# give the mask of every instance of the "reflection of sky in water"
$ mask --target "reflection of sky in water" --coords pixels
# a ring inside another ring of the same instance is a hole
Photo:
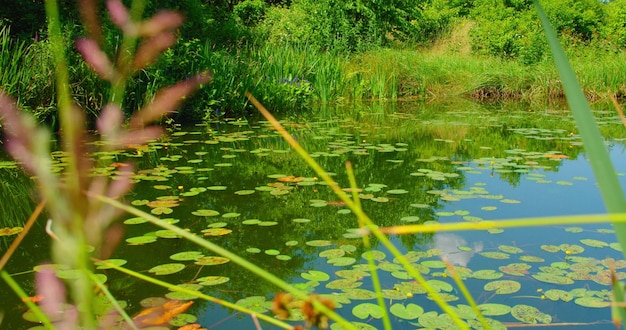
[[[582,233],[573,234],[563,230],[570,226],[506,229],[502,234],[490,234],[485,231],[465,231],[434,234],[433,245],[424,248],[440,248],[452,264],[469,267],[473,270],[496,269],[500,266],[520,262],[519,255],[537,256],[546,259],[541,263],[531,263],[530,274],[523,277],[504,275],[501,279],[520,281],[523,289],[512,295],[495,295],[482,289],[488,280],[468,279],[464,281],[477,303],[501,303],[509,305],[525,304],[534,306],[553,317],[553,323],[586,322],[590,320],[602,320],[600,324],[579,326],[573,329],[614,329],[613,325],[603,321],[610,320],[610,310],[606,308],[599,309],[583,308],[571,302],[556,302],[538,299],[542,295],[537,290],[560,289],[568,291],[580,287],[597,290],[610,289],[590,281],[579,281],[570,285],[555,285],[536,281],[529,275],[539,271],[539,267],[549,265],[554,262],[565,261],[565,253],[548,253],[540,249],[541,244],[578,244],[586,248],[582,256],[603,259],[609,257],[620,259],[622,254],[610,248],[595,248],[582,245],[579,240],[585,238],[595,239],[611,243],[616,241],[615,235],[595,232],[599,228],[612,228],[609,223],[586,226],[589,230]],[[577,159],[569,159],[554,163],[557,171],[535,170],[552,183],[537,183],[523,175],[517,185],[513,186],[496,173],[492,176],[486,170],[479,174],[465,174],[466,181],[465,191],[477,183],[485,183],[484,188],[491,194],[501,194],[504,198],[519,200],[520,204],[508,204],[495,200],[475,198],[452,202],[444,202],[441,211],[468,210],[470,215],[490,219],[498,219],[575,214],[592,214],[605,212],[605,208],[595,182],[590,166],[582,155]],[[223,329],[231,327],[240,328],[252,328],[253,324],[249,316],[230,314],[213,307],[199,318],[201,323]],[[499,245],[510,245],[520,247],[525,251],[506,260],[493,260],[478,254],[482,251],[499,251]],[[305,265],[303,271],[314,269],[328,273],[332,280],[339,278],[333,273],[339,269],[352,267],[335,267],[327,264],[325,259],[321,258]],[[611,155],[618,172],[626,172],[626,153],[623,146],[617,145],[612,147]],[[416,303],[428,310],[440,311],[437,306],[423,295],[417,295],[400,303]],[[403,281],[391,276],[388,272],[379,271],[382,288],[388,289]],[[405,321],[394,324],[394,329],[412,329],[416,327]],[[440,217],[441,222],[464,222],[460,216]],[[345,306],[337,312],[352,320],[351,306]],[[497,317],[500,321],[519,323],[510,314],[505,317]],[[380,320],[364,320],[377,328],[383,328]],[[314,290],[318,293],[330,292],[322,283]],[[397,238],[391,238],[397,248],[404,250],[402,242]],[[364,278],[362,288],[371,288],[370,278]],[[560,180],[572,182],[573,186],[563,186],[555,183]],[[497,206],[497,210],[491,211],[480,210],[485,206]],[[462,297],[451,305],[467,304]],[[457,246],[467,246],[473,251],[460,251]],[[621,185],[626,187],[626,176],[620,176]],[[375,247],[390,256],[392,256],[383,246]],[[366,261],[355,255],[358,264]],[[577,180],[573,177],[587,177],[586,181]],[[263,329],[274,329],[265,324]],[[430,273],[425,279],[434,278]],[[539,325],[532,329],[543,329]],[[459,291],[452,293],[461,296]]]

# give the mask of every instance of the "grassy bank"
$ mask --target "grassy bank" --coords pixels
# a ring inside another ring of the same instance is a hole
[[[175,119],[180,122],[193,122],[224,116],[246,116],[251,109],[243,94],[249,89],[273,112],[307,112],[314,104],[374,100],[429,99],[436,100],[459,97],[485,102],[507,100],[517,100],[534,103],[564,98],[557,71],[551,65],[549,59],[530,66],[515,61],[473,54],[462,32],[453,32],[445,38],[426,46],[402,49],[377,49],[350,55],[319,52],[310,47],[284,45],[246,46],[234,51],[216,50],[198,40],[179,44],[165,53],[152,69],[143,71],[128,87],[131,92],[125,101],[127,114],[131,113],[153,97],[157,90],[202,69],[213,70],[215,79],[187,101],[186,107],[177,114]],[[49,45],[46,41],[26,45],[14,43],[0,36],[3,52],[1,66],[3,87],[17,97],[22,105],[42,121],[54,123],[55,113],[54,84]],[[606,98],[610,90],[619,97],[626,97],[626,70],[622,69],[626,60],[626,54],[608,53],[582,48],[572,51],[571,57],[573,66],[588,97],[592,100]],[[88,90],[106,90],[105,86],[76,58],[70,73],[76,102],[93,114],[97,113],[102,104],[108,97],[105,93],[87,93]]]

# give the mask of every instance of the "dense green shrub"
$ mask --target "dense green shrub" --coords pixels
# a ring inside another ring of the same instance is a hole
[[[253,26],[257,24],[264,18],[267,5],[263,1],[259,0],[246,0],[241,2],[234,6],[234,15],[239,19],[247,26]]]

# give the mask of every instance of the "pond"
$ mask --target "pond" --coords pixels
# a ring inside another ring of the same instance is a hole
[[[531,109],[517,105],[484,107],[474,104],[405,104],[399,103],[344,109],[320,109],[318,117],[284,119],[282,123],[325,170],[330,171],[341,187],[349,187],[344,163],[353,163],[363,210],[381,227],[430,222],[474,222],[512,218],[604,213],[605,209],[570,114],[561,105]],[[136,163],[136,186],[127,202],[235,252],[290,283],[334,301],[337,313],[367,329],[383,328],[373,289],[356,218],[265,121],[232,120],[173,130],[169,138],[126,152],[93,154],[105,166],[95,169],[94,175],[114,176],[128,162]],[[499,321],[493,328],[514,327],[534,322],[588,329],[611,329],[610,267],[614,267],[620,280],[626,278],[624,259],[610,224],[495,229],[395,236],[389,237],[433,287],[474,327],[476,317],[441,260],[444,256],[456,269],[486,317]],[[127,262],[124,267],[271,315],[271,301],[278,289],[229,261],[134,216],[123,217],[127,234],[112,257]],[[385,302],[389,308],[394,329],[451,328],[450,321],[384,247],[374,240],[371,254],[376,263]],[[133,315],[164,298],[187,300],[192,297],[140,281],[114,270],[102,269],[109,288]],[[1,170],[3,227],[14,227],[28,216],[35,203],[30,201],[31,183],[8,161]],[[48,259],[48,243],[43,220],[33,228],[6,268],[33,296],[33,267]],[[256,328],[251,317],[196,298],[191,308],[171,327],[197,322],[207,329]],[[626,167],[623,125],[610,107],[596,106],[596,114],[624,187]],[[24,320],[30,314],[3,282],[0,286],[4,316],[2,329],[25,329],[37,325]],[[301,324],[299,310],[294,309],[290,323]],[[4,251],[15,236],[4,236],[0,242]],[[274,328],[262,322],[263,329]]]

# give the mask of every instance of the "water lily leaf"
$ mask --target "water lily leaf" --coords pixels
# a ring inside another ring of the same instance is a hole
[[[331,278],[330,277],[327,273],[321,271],[313,270],[309,270],[309,271],[305,273],[301,273],[301,277],[307,280],[311,281],[315,281],[322,282],[327,281]]]
[[[480,208],[482,209],[480,210],[487,211],[493,211],[497,209],[497,207],[495,206],[485,206]]]
[[[560,250],[566,253],[567,254],[579,254],[584,252],[584,247],[578,245],[572,244],[563,244],[559,245]]]
[[[273,226],[278,224],[278,222],[272,221],[262,221],[257,224],[260,226],[266,227],[270,226]]]
[[[521,305],[515,305],[511,310],[511,315],[518,320],[524,323],[529,324],[533,324],[542,323],[546,324],[551,323],[552,317],[548,314],[543,313],[535,307],[527,305],[519,304]]]
[[[143,235],[145,236],[140,236],[129,238],[125,240],[129,245],[141,245],[155,242],[158,238],[155,236],[147,236]]]
[[[226,213],[221,216],[224,218],[233,218],[238,217],[242,214],[234,212],[228,212],[230,213]]]
[[[266,249],[264,252],[265,254],[273,256],[276,256],[280,254],[280,251],[275,249]]]
[[[506,253],[500,252],[496,252],[489,251],[485,252],[481,252],[480,255],[481,255],[488,258],[495,259],[509,259],[510,257],[510,255]]]
[[[529,270],[532,266],[522,263],[513,263],[508,265],[502,266],[499,267],[499,270],[507,274],[517,276],[523,276],[528,274],[528,268]]]
[[[180,263],[169,263],[167,264],[160,265],[154,267],[149,270],[150,273],[154,273],[156,275],[167,275],[176,273],[182,271],[185,267],[185,265]]]
[[[504,252],[511,254],[515,254],[523,252],[523,250],[517,247],[513,246],[504,245],[500,245],[499,247],[498,245],[498,249]]]
[[[444,217],[453,216],[456,214],[454,212],[442,211],[438,212],[436,212],[435,215],[440,217]]]
[[[331,258],[327,260],[327,263],[340,267],[341,266],[346,266],[354,264],[356,261],[356,259],[351,257],[337,257],[335,258]]]
[[[226,263],[230,261],[230,259],[224,257],[214,256],[202,256],[204,257],[197,258],[195,264],[200,265],[217,265]]]
[[[374,291],[369,290],[360,288],[346,288],[348,289],[343,289],[343,291],[348,298],[352,300],[368,300],[375,299],[377,295]]]
[[[285,242],[285,245],[288,246],[296,246],[300,243],[298,241],[292,240],[290,241]]]
[[[310,240],[312,241],[307,241],[305,244],[310,246],[319,247],[327,246],[332,245],[332,242],[331,242],[327,240]]]
[[[178,261],[185,261],[194,260],[204,255],[201,252],[197,251],[184,251],[186,252],[181,252],[174,254],[170,256],[170,259]]]
[[[420,306],[412,303],[405,305],[398,303],[394,303],[390,308],[390,312],[395,316],[407,320],[412,320],[418,318],[424,313],[424,309]]]
[[[238,300],[235,304],[249,309],[255,312],[260,313],[264,313],[270,310],[272,303],[267,301],[265,297],[261,296],[253,296]]]
[[[220,214],[218,211],[205,209],[200,209],[196,211],[193,211],[192,213],[193,215],[210,217],[220,215]]]
[[[504,274],[491,269],[487,269],[485,270],[480,270],[474,271],[471,276],[477,279],[490,280],[501,278]]]
[[[235,192],[234,193],[234,194],[242,196],[254,194],[257,191],[253,190],[240,190]]]
[[[360,280],[365,277],[370,275],[369,272],[353,269],[347,269],[345,270],[339,270],[335,272],[336,275],[343,278],[355,281]]]
[[[171,230],[159,230],[155,232],[156,236],[160,238],[180,238],[180,235]]]
[[[242,221],[242,224],[247,225],[253,225],[261,223],[261,220],[257,219],[249,219]]]
[[[604,247],[609,246],[609,244],[605,242],[593,239],[581,239],[580,242],[587,246],[600,248]]]
[[[526,256],[521,256],[518,258],[522,261],[529,262],[542,262],[546,261],[542,258],[534,256],[524,255]]]
[[[422,261],[420,264],[429,268],[436,268],[434,269],[446,268],[446,264],[443,261],[439,260],[424,260],[426,261]]]
[[[319,253],[319,256],[323,258],[332,258],[341,257],[345,255],[346,253],[346,251],[336,248],[338,249],[331,249],[323,251]]]
[[[510,199],[501,199],[500,202],[504,203],[513,204],[517,204],[522,203],[518,200]]]
[[[283,261],[287,261],[292,259],[292,257],[288,255],[280,254],[275,256],[276,258],[277,259]]]
[[[232,233],[232,231],[231,229],[223,228],[208,228],[210,229],[205,229],[200,232],[204,232],[204,236],[213,236],[213,237],[217,236],[221,236],[226,235]]]
[[[173,209],[169,207],[161,206],[163,207],[158,207],[151,209],[151,213],[156,215],[167,214],[171,214],[173,211]]]
[[[500,316],[508,314],[511,310],[511,309],[512,308],[507,305],[500,304],[494,303],[487,303],[483,304],[477,305],[483,315],[486,316]]]
[[[484,291],[495,291],[496,294],[509,294],[517,292],[521,289],[521,285],[519,282],[510,280],[500,280],[496,281],[490,282],[484,285]]]
[[[325,287],[329,289],[341,289],[356,288],[361,286],[363,282],[354,281],[350,279],[338,279],[327,283]]]
[[[548,252],[554,253],[559,252],[561,252],[561,250],[559,246],[551,245],[541,245],[540,248],[545,251]]]
[[[352,310],[353,315],[360,319],[374,318],[378,319],[382,318],[383,313],[382,309],[379,305],[371,303],[362,303],[355,306]]]
[[[575,282],[571,278],[548,273],[536,273],[538,274],[533,274],[532,277],[542,282],[556,284],[572,284]]]
[[[166,294],[165,295],[166,298],[174,300],[181,300],[179,301],[197,299],[199,298],[195,295],[190,293],[184,292],[177,291],[173,292],[170,292]]]
[[[148,222],[148,220],[144,218],[140,217],[133,217],[135,218],[130,218],[125,220],[123,223],[129,225],[139,224]]]
[[[405,222],[416,222],[420,220],[420,217],[418,216],[405,216],[400,219],[400,221]]]
[[[385,259],[386,257],[385,253],[381,251],[377,250],[371,250],[364,252],[361,256],[366,259],[370,258],[373,260],[380,261]]]
[[[584,229],[580,227],[568,227],[564,229],[566,230],[564,231],[574,233],[579,233],[584,231]]]
[[[96,269],[108,269],[112,268],[111,266],[104,264],[104,262],[112,264],[116,266],[121,266],[127,263],[127,260],[123,259],[106,259],[108,260],[98,261],[94,262],[95,265],[97,265]]]
[[[207,187],[208,190],[217,191],[222,191],[227,189],[227,186],[222,186],[216,185],[218,186],[211,186]]]
[[[580,297],[575,299],[574,302],[578,305],[586,307],[595,308],[601,308],[610,307],[611,303],[610,301],[606,301],[600,298],[596,297],[591,297],[587,296],[585,297]]]
[[[373,197],[375,198],[371,198],[370,200],[376,202],[382,203],[389,202],[389,198],[383,197]]]
[[[439,280],[432,279],[432,280],[425,281],[436,291],[439,292],[443,291],[444,292],[451,292],[453,289],[452,285],[446,282]]]
[[[408,193],[408,191],[403,189],[391,189],[393,190],[388,190],[387,193],[390,194],[404,194]]]
[[[563,290],[555,289],[551,289],[544,292],[544,296],[548,299],[555,301],[561,300],[567,302],[571,301],[574,297],[571,293]]]
[[[259,253],[262,251],[258,248],[252,247],[246,249],[246,252],[251,253]]]
[[[207,227],[212,228],[222,228],[227,226],[229,224],[226,222],[216,222],[208,225]]]
[[[294,219],[291,221],[298,223],[307,223],[311,221],[310,219],[298,218]]]

